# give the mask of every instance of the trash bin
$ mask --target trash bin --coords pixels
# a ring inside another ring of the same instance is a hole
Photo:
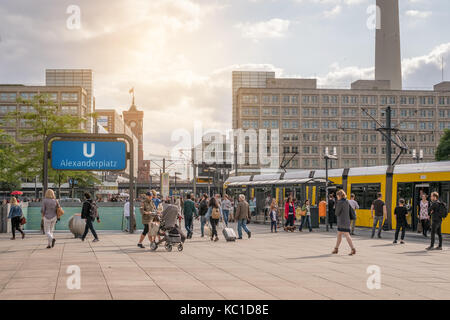
[[[319,228],[319,209],[316,205],[316,207],[310,207],[311,221],[312,228]]]
[[[84,219],[81,219],[81,215],[79,212],[78,214],[74,214],[69,220],[68,223],[69,229],[75,237],[76,238],[81,237],[83,234],[85,229],[86,223]]]
[[[0,233],[7,233],[7,226],[8,220],[7,218],[8,214],[7,209],[7,205],[0,205]]]

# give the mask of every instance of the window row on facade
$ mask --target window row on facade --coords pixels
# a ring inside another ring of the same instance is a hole
[[[299,120],[253,120],[242,120],[242,129],[279,129],[281,124],[281,129],[299,129],[300,127],[304,129],[327,129],[331,130],[344,129],[376,129],[378,124],[374,121],[348,121],[344,120],[340,121],[333,121],[305,120],[300,122]],[[425,130],[443,130],[449,128],[450,130],[450,122],[439,122],[437,126],[435,122],[427,121],[429,122],[421,121],[408,121],[397,124],[399,128],[405,130],[418,130],[416,129]]]
[[[377,116],[385,117],[385,110],[379,110],[376,108],[365,109],[365,112],[356,108],[330,108],[322,107],[320,110],[318,107],[310,108],[306,107],[302,108],[300,113],[298,107],[282,107],[280,112],[280,107],[262,107],[260,112],[260,107],[241,107],[241,116],[246,117],[254,117],[260,115],[264,117],[271,116],[299,116],[300,114],[304,117],[338,117],[336,116],[348,117],[367,116],[367,114],[373,117],[379,117]],[[418,109],[407,108],[403,109],[391,109],[391,118],[401,117],[404,118],[409,117],[434,118],[436,114],[435,109]],[[450,118],[450,109],[440,109],[436,111],[440,118]]]
[[[299,100],[304,104],[317,104],[321,103],[326,104],[339,104],[337,103],[353,105],[357,104],[370,105],[398,105],[416,105],[416,104],[433,106],[437,104],[440,105],[450,105],[450,96],[443,96],[439,97],[431,96],[378,96],[365,95],[361,96],[355,95],[302,95],[300,100],[298,95],[272,94],[262,94],[261,96],[256,94],[243,94],[241,97],[241,103],[248,104],[254,103],[275,104],[299,104]]]
[[[15,105],[0,105],[0,115],[5,115],[11,112],[17,112],[17,111],[25,113],[35,113],[36,111],[34,107],[26,105],[22,105],[17,108],[17,106]],[[61,114],[68,114],[77,115],[79,114],[79,110],[80,108],[77,106],[61,106],[60,105],[59,110]],[[81,108],[81,116],[85,116],[86,109],[87,108],[83,107]],[[44,108],[46,107],[45,105]]]
[[[35,92],[23,92],[18,95],[14,92],[0,92],[0,102],[15,102],[19,97],[25,100],[31,100],[39,93]],[[60,100],[64,102],[79,102],[79,94],[76,92],[62,92],[60,95]],[[54,102],[58,101],[58,93],[45,92],[41,92],[42,95],[47,95],[49,100]],[[82,95],[82,103],[85,104],[85,95]]]

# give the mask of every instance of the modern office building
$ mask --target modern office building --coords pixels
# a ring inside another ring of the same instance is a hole
[[[412,157],[412,150],[416,149],[418,155],[423,149],[423,161],[433,161],[436,148],[445,128],[450,128],[450,82],[443,82],[434,86],[434,90],[402,90],[402,80],[398,0],[377,0],[380,17],[376,33],[375,80],[359,80],[352,83],[350,89],[318,89],[316,79],[287,79],[275,78],[275,72],[232,71],[233,129],[279,130],[279,146],[268,145],[266,150],[279,155],[280,164],[293,169],[303,168],[308,169],[323,168],[325,151],[327,147],[331,150],[336,147],[338,159],[330,164],[334,167],[373,166],[386,164],[386,142],[383,135],[375,129],[386,124],[386,115],[385,110],[389,105],[392,109],[392,125],[399,130],[397,138],[408,144],[409,152],[401,156],[400,163],[407,163],[415,161]],[[250,151],[247,141],[242,150],[246,156],[244,165],[237,165],[239,174],[255,173],[268,166],[260,164],[258,155]],[[393,160],[400,152],[400,147],[393,147]],[[235,147],[235,157],[239,151]]]
[[[91,69],[46,69],[46,86],[79,86],[85,89],[87,95],[87,99],[86,104],[88,113],[93,113],[93,73]],[[90,132],[92,132],[93,125],[89,120],[88,127]]]
[[[338,160],[333,163],[333,167],[373,166],[386,164],[386,143],[380,133],[376,131],[378,124],[361,109],[365,108],[380,124],[385,124],[385,108],[389,105],[392,109],[392,125],[400,130],[398,134],[410,149],[423,150],[424,157],[423,161],[433,161],[436,148],[445,128],[450,128],[450,82],[444,82],[435,86],[433,90],[422,91],[410,90],[391,90],[388,83],[369,81],[355,81],[350,89],[317,89],[315,80],[304,79],[268,79],[266,88],[239,88],[236,96],[238,116],[236,120],[240,129],[279,129],[280,142],[278,152],[281,161],[295,155],[287,168],[324,168],[323,156],[326,147],[337,148]],[[250,158],[246,156],[246,164],[239,167],[240,174],[257,171],[265,166],[258,164],[250,164]],[[400,163],[409,163],[414,161],[409,153],[400,158]],[[399,148],[393,147],[394,156],[400,152]],[[249,154],[247,144],[244,151]]]
[[[36,95],[43,94],[47,94],[54,103],[59,106],[59,112],[62,114],[67,114],[83,118],[87,121],[80,124],[80,130],[86,130],[89,119],[88,114],[87,97],[87,93],[85,89],[79,86],[43,86],[5,85],[0,85],[0,128],[8,134],[21,142],[27,142],[19,134],[21,128],[26,128],[30,126],[25,119],[11,120],[5,119],[8,113],[17,111],[26,112],[32,112],[32,106],[22,104],[17,102],[17,98],[21,98],[25,100],[30,100]]]

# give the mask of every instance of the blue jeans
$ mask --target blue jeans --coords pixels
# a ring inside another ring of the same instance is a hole
[[[247,221],[246,219],[240,219],[242,220],[238,220],[238,234],[239,238],[242,238],[242,228],[243,228],[245,232],[249,233],[250,232],[246,225]]]
[[[223,214],[223,218],[226,226],[228,227],[229,211],[230,210],[222,210]]]
[[[301,231],[306,220],[310,233],[312,230],[311,223],[311,219],[310,215],[305,215],[307,216],[302,216],[301,221],[301,223],[299,229]]]
[[[275,230],[276,232],[277,230],[277,221],[271,221],[271,231]]]
[[[204,234],[204,227],[206,223],[206,221],[207,221],[205,216],[200,216],[201,230],[201,235],[203,238]]]
[[[187,232],[187,235],[190,235],[192,232],[192,228],[191,228],[193,221],[193,217],[191,216],[186,216],[186,214],[184,218],[185,220],[185,228]]]

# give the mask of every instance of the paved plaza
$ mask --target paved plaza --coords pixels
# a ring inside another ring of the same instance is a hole
[[[407,244],[392,245],[392,232],[386,232],[383,239],[370,239],[368,230],[358,230],[359,236],[354,237],[357,252],[357,256],[348,256],[349,248],[344,240],[338,255],[330,255],[335,243],[335,230],[327,234],[323,231],[287,233],[283,231],[271,234],[268,226],[250,224],[253,234],[250,240],[246,239],[227,244],[222,237],[219,242],[213,243],[195,233],[193,239],[186,241],[184,252],[166,252],[164,248],[159,248],[157,252],[151,252],[145,242],[146,249],[136,248],[139,234],[111,233],[100,233],[101,242],[95,243],[74,239],[70,233],[56,233],[56,248],[46,249],[46,236],[35,233],[28,235],[25,240],[9,240],[10,234],[0,234],[0,299],[193,299],[446,299],[450,299],[450,251],[445,241],[443,251],[425,252],[428,240],[414,234],[407,237]],[[66,284],[69,276],[66,269],[71,265],[78,265],[81,271],[81,289],[68,289]],[[368,277],[367,268],[372,265],[379,266],[381,271],[381,289],[368,289],[367,284]],[[200,231],[197,224],[194,231]]]

